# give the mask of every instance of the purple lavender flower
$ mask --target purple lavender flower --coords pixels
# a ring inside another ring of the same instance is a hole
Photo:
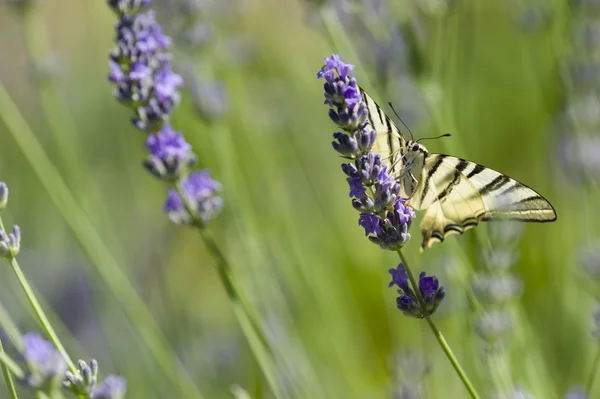
[[[39,388],[43,386],[51,386],[60,383],[67,368],[66,362],[51,342],[44,339],[36,332],[31,332],[24,335],[23,340],[24,349],[23,356],[29,368],[27,376],[27,382],[31,387]]]
[[[342,169],[347,176],[353,207],[360,212],[359,223],[364,229],[369,240],[388,250],[399,250],[410,238],[408,230],[415,215],[412,209],[403,203],[407,200],[400,196],[400,185],[388,172],[388,166],[383,163],[380,156],[370,151],[376,140],[376,133],[369,125],[367,110],[355,78],[349,75],[353,65],[344,63],[336,53],[329,58],[325,58],[325,66],[317,73],[317,78],[324,78],[325,104],[330,105],[329,116],[344,131],[334,133],[333,149],[344,157],[354,162],[342,164]]]
[[[114,375],[108,375],[102,382],[93,392],[93,399],[121,399],[125,397],[126,389],[127,387],[126,380],[122,377]]]
[[[135,115],[132,120],[133,124],[141,131],[154,131],[161,127],[164,122],[168,120],[172,111],[179,100],[178,87],[183,84],[182,78],[171,70],[170,60],[171,56],[167,51],[171,43],[170,39],[162,33],[162,28],[157,24],[154,11],[145,11],[151,6],[151,1],[141,0],[109,1],[110,5],[120,18],[116,25],[116,39],[117,45],[110,55],[110,67],[109,80],[116,85],[114,95],[120,102],[134,109]]]
[[[389,272],[392,276],[392,280],[388,285],[389,288],[395,285],[399,288],[398,292],[400,295],[397,299],[397,306],[405,315],[420,318],[433,314],[443,299],[445,295],[443,287],[439,285],[438,279],[434,276],[427,276],[424,271],[420,274],[419,281],[419,292],[423,302],[424,308],[421,307],[419,299],[415,293],[409,286],[407,273],[403,264],[401,263],[394,269],[390,269]]]
[[[427,276],[425,272],[421,272],[419,279],[419,290],[423,299],[424,304],[425,308],[425,314],[433,314],[445,296],[445,292],[443,287],[439,283],[437,277],[433,276]]]
[[[424,314],[419,303],[419,301],[414,291],[410,287],[408,281],[408,276],[404,266],[401,262],[395,269],[390,269],[389,272],[392,277],[392,281],[388,284],[388,288],[397,285],[399,289],[397,290],[400,295],[397,299],[397,306],[406,316],[420,318],[424,317]]]
[[[409,291],[408,278],[404,266],[401,262],[395,269],[389,269],[389,273],[390,273],[392,277],[392,281],[388,285],[388,287],[392,287],[393,285],[397,285],[401,290],[405,291]]]
[[[159,132],[155,134],[149,134],[146,141],[146,146],[150,153],[144,165],[147,170],[159,179],[172,180],[176,180],[186,168],[192,167],[196,162],[196,158],[193,152],[190,144],[186,142],[182,134],[173,130],[169,124],[165,124]]]
[[[194,215],[190,215],[184,201],[176,190],[169,190],[165,208],[170,220],[178,224],[192,224],[197,221],[203,226],[217,214],[221,210],[223,203],[221,198],[215,194],[221,189],[221,184],[212,179],[208,170],[202,170],[191,173],[181,184],[181,188]]]
[[[145,168],[156,177],[180,185],[194,215],[189,215],[183,200],[175,190],[169,191],[165,207],[170,219],[177,223],[191,223],[196,220],[203,225],[222,208],[222,199],[214,194],[220,189],[220,184],[210,178],[208,171],[188,172],[196,163],[196,156],[182,134],[173,130],[169,123],[170,116],[180,97],[178,90],[183,83],[182,77],[171,70],[171,55],[168,51],[172,40],[163,34],[161,26],[156,22],[155,12],[149,10],[152,0],[109,0],[109,5],[120,18],[116,25],[116,48],[111,52],[109,61],[110,71],[108,78],[116,87],[114,95],[122,103],[133,109],[135,114],[131,121],[140,130],[149,134],[145,144],[150,153],[144,163]]]

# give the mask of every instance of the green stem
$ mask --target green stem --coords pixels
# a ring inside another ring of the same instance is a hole
[[[594,358],[592,366],[585,384],[585,390],[590,397],[591,397],[591,393],[592,391],[593,385],[598,368],[600,364],[600,347],[598,347],[596,354]]]
[[[22,335],[17,327],[2,304],[0,304],[0,326],[14,346],[19,352],[23,352],[23,346]]]
[[[276,398],[282,397],[277,381],[273,359],[273,355],[268,341],[265,336],[258,320],[258,315],[252,311],[246,300],[241,295],[241,291],[237,289],[235,284],[230,266],[222,251],[204,224],[199,218],[189,202],[187,197],[179,185],[175,184],[174,186],[182,199],[185,207],[192,220],[193,225],[198,228],[204,243],[216,263],[216,268],[220,279],[224,287],[237,320],[262,371],[272,391]]]
[[[15,361],[11,358],[2,350],[0,350],[0,364],[5,371],[5,369],[13,375],[18,379],[22,379],[25,378],[25,373]]]
[[[146,305],[130,282],[127,276],[114,257],[110,249],[95,228],[87,213],[82,208],[39,142],[2,83],[0,81],[0,118],[24,155],[76,238],[98,274],[119,302],[124,312],[141,337],[148,351],[164,374],[179,391],[182,397],[199,399],[203,398],[189,372],[174,354],[169,342],[160,329]]]
[[[77,373],[77,369],[54,330],[49,320],[45,314],[31,287],[28,282],[17,261],[14,257],[11,262],[11,265],[16,276],[37,317],[46,333],[66,362],[70,371],[73,373]]]
[[[77,373],[77,369],[54,330],[49,320],[45,314],[33,291],[20,267],[15,257],[13,256],[10,262],[14,272],[37,317],[46,333],[66,362],[70,371],[73,373]],[[1,218],[0,219],[0,229],[6,231]]]
[[[425,319],[439,344],[442,348],[457,374],[473,399],[480,399],[480,398],[465,372],[460,365],[443,335],[433,321],[430,316],[424,316]],[[410,282],[417,297],[419,303],[422,309],[425,309],[424,302],[415,279],[411,271],[407,261],[400,249],[397,252],[403,264]]]
[[[18,399],[18,397],[14,383],[12,378],[10,369],[4,364],[1,365],[2,370],[7,386],[7,388],[10,394],[11,398],[12,399]],[[0,342],[0,353],[5,354],[1,341]]]

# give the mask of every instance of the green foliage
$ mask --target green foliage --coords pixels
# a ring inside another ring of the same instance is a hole
[[[274,352],[279,382],[290,398],[386,398],[404,384],[421,382],[425,398],[468,397],[465,390],[425,323],[404,317],[395,306],[395,291],[387,288],[389,269],[398,265],[396,254],[384,252],[365,238],[347,194],[347,185],[330,142],[334,127],[323,104],[322,83],[315,78],[324,56],[337,52],[356,67],[355,72],[381,105],[392,101],[418,138],[452,132],[452,138],[428,142],[429,150],[464,157],[511,175],[542,193],[557,209],[557,223],[526,226],[517,248],[521,255],[514,270],[523,278],[524,296],[511,304],[517,321],[503,350],[492,351],[473,330],[477,309],[471,300],[469,282],[475,269],[481,266],[480,249],[491,244],[484,225],[419,254],[418,223],[404,252],[414,268],[437,274],[446,289],[446,298],[434,318],[482,397],[519,386],[538,398],[560,398],[572,385],[585,384],[598,346],[590,333],[595,291],[583,289],[585,278],[578,265],[580,251],[599,234],[598,188],[587,179],[573,179],[558,155],[562,138],[579,134],[572,127],[557,133],[558,120],[570,94],[564,71],[573,56],[570,29],[581,16],[560,2],[450,2],[447,8],[419,6],[427,1],[395,1],[385,25],[359,7],[343,19],[326,4],[315,8],[293,0],[230,1],[244,12],[220,9],[207,17],[214,25],[213,39],[196,55],[175,53],[193,69],[222,80],[227,90],[228,112],[213,121],[198,115],[187,91],[171,122],[196,149],[201,167],[208,167],[223,184],[224,211],[210,226],[229,261],[238,284],[257,311]],[[157,351],[169,362],[166,346],[149,350],[159,337],[141,307],[143,302],[193,381],[208,398],[230,398],[232,385],[238,397],[269,398],[269,389],[239,329],[209,252],[195,231],[168,224],[162,210],[165,192],[142,168],[144,137],[129,125],[127,113],[111,96],[106,55],[111,46],[113,17],[103,2],[63,0],[38,4],[38,19],[28,22],[3,4],[1,45],[0,79],[79,205],[71,208],[56,183],[45,181],[34,165],[40,161],[30,144],[17,145],[5,123],[0,125],[0,177],[11,189],[10,222],[18,222],[24,234],[20,255],[23,270],[53,313],[48,314],[73,358],[96,358],[104,371],[111,369],[128,379],[128,398],[167,397],[177,387],[151,353]],[[390,41],[391,23],[408,32],[408,66],[400,71],[399,54],[388,53],[395,60],[384,75],[369,52],[369,39]],[[23,311],[21,292],[7,265],[2,276],[0,300],[23,331],[36,328],[30,314]],[[40,78],[28,62],[27,40],[39,41],[43,37],[57,63],[55,76]],[[397,365],[406,349],[415,350],[428,366],[418,382]],[[175,9],[167,2],[156,8],[168,34]],[[100,250],[85,243],[89,223],[103,243]],[[523,12],[538,5],[545,14],[532,18]],[[126,293],[125,278],[143,300]],[[142,332],[133,313],[144,319]],[[242,43],[247,54],[235,49]]]

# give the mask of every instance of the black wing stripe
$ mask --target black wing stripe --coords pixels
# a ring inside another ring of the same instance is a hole
[[[381,124],[384,125],[389,122],[389,121],[388,117],[387,119],[383,111],[376,102],[374,104],[377,109]],[[388,125],[388,135],[390,130],[389,128],[389,124]]]
[[[464,228],[457,224],[450,224],[444,227],[444,233],[446,233],[450,231],[455,231],[461,234],[464,232]]]
[[[494,213],[488,213],[480,220],[485,221],[494,221],[498,220],[507,221],[515,221],[524,222],[543,223],[552,222],[556,220],[556,218],[550,219],[537,219],[525,218],[517,216],[506,216],[506,214],[500,213],[496,217]]]
[[[451,193],[455,185],[460,182],[461,175],[460,171],[456,170],[453,178],[448,184],[445,188],[438,196],[438,200],[442,201],[441,200]]]
[[[469,178],[470,178],[480,173],[487,168],[480,164],[477,164],[475,168],[466,176]]]
[[[386,117],[385,120],[387,127],[387,139],[388,145],[390,152],[390,156],[389,165],[391,165],[391,172],[394,172],[396,167],[395,156],[396,158],[396,152],[393,145],[393,140],[394,138],[392,132],[393,132],[391,123],[390,119]],[[380,108],[379,110],[381,112],[382,112]]]
[[[480,190],[480,195],[484,196],[494,191],[499,189],[510,182],[510,178],[508,176],[504,175],[499,175],[499,176],[486,185]]]
[[[459,159],[459,163],[456,165],[456,169],[461,173],[469,166],[469,162],[463,159]]]
[[[437,171],[438,169],[441,165],[443,161],[447,156],[443,154],[439,154],[436,160],[431,169],[428,173],[426,178],[424,182],[423,190],[420,199],[420,203],[422,204],[428,192],[429,188],[429,182],[432,177]]]
[[[443,242],[446,236],[451,232],[455,232],[461,234],[463,234],[467,229],[472,228],[478,225],[480,218],[479,220],[480,215],[476,217],[471,217],[457,223],[451,223],[445,226],[444,225],[443,234],[441,231],[437,230],[432,231],[429,237],[424,237],[422,244],[422,248],[426,248],[429,244],[431,240],[438,240],[439,242]]]
[[[538,200],[544,200],[538,195],[534,196],[522,199],[511,204],[510,205],[511,207],[517,205],[521,204]]]
[[[519,189],[520,188],[524,188],[524,186],[522,184],[515,180],[513,180],[515,184],[503,191],[500,195],[503,196],[507,195]]]

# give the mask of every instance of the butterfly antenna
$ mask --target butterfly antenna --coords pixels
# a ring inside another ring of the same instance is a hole
[[[414,137],[412,132],[408,126],[404,123],[395,110],[391,102],[391,100],[388,104],[394,113],[395,115],[402,124],[407,129],[410,134],[412,142],[413,140],[414,142]]]
[[[447,133],[442,135],[434,137],[428,137],[422,138],[417,140],[417,142],[424,140],[436,139],[445,137],[449,137],[452,135],[449,133]]]

